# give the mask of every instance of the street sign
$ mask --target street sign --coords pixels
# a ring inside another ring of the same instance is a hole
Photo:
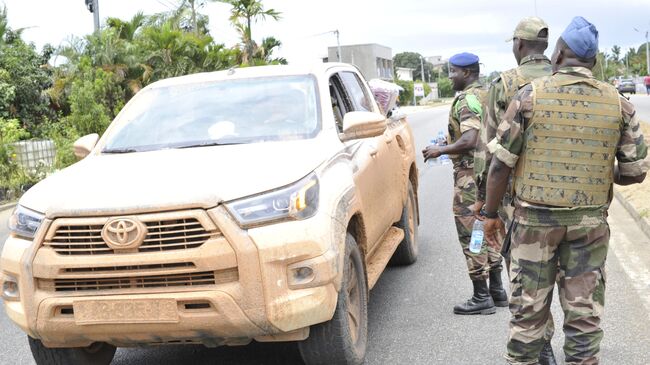
[[[424,97],[425,95],[424,87],[422,83],[418,83],[414,84],[414,96],[419,97]]]

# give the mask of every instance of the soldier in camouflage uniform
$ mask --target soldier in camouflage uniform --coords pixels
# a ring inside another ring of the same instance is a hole
[[[536,17],[528,17],[521,20],[515,28],[512,38],[512,51],[519,66],[502,73],[492,82],[488,92],[487,112],[482,124],[474,156],[474,172],[477,185],[477,202],[475,209],[482,207],[485,199],[487,177],[492,155],[489,147],[494,148],[496,142],[495,138],[498,125],[503,118],[507,108],[516,92],[524,85],[539,77],[552,75],[551,61],[543,54],[548,46],[548,39],[549,33],[547,24],[541,19]],[[539,361],[541,365],[552,365],[556,364],[550,341],[554,332],[553,318],[549,315],[545,337],[547,341],[540,355]],[[501,287],[501,271],[491,270],[489,279],[491,295],[496,303],[504,302],[507,307],[507,296],[505,292],[494,292],[493,286]],[[510,227],[512,220],[513,209],[510,203],[510,194],[506,193],[503,205],[499,207],[500,217],[506,221],[506,227]],[[506,263],[509,268],[509,245],[507,241],[502,250]],[[476,209],[475,214],[481,214]]]
[[[467,53],[461,53],[450,58],[450,77],[455,91],[462,91],[453,101],[450,112],[448,128],[448,146],[428,146],[423,152],[425,159],[438,157],[442,154],[448,154],[453,162],[454,174],[454,189],[453,210],[458,237],[467,263],[470,278],[473,284],[474,294],[470,299],[454,307],[454,314],[492,314],[497,311],[487,286],[487,279],[492,269],[501,271],[501,257],[498,250],[483,245],[480,253],[476,254],[469,251],[469,243],[475,219],[471,208],[475,204],[476,188],[473,175],[473,151],[475,147],[482,118],[484,114],[482,106],[485,102],[486,90],[478,81],[479,71],[479,61],[477,56]],[[502,287],[500,289],[505,297],[505,292]]]
[[[609,229],[606,219],[608,207],[612,197],[612,184],[626,185],[643,182],[650,166],[644,141],[633,105],[619,95],[613,86],[595,79],[591,73],[598,50],[598,33],[595,27],[583,18],[576,17],[558,40],[552,61],[554,74],[534,81],[521,89],[510,104],[497,131],[498,142],[488,177],[485,234],[490,245],[499,246],[495,233],[504,227],[496,212],[505,190],[510,172],[514,167],[515,206],[510,269],[511,290],[510,309],[512,313],[506,359],[511,364],[538,364],[538,356],[544,344],[545,325],[549,317],[554,283],[558,283],[560,302],[564,312],[565,354],[567,364],[598,364],[603,333],[600,323],[604,307],[605,267],[609,237]]]

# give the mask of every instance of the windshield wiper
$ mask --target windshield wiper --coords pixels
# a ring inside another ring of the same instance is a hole
[[[113,149],[105,149],[100,152],[104,153],[113,154],[117,154],[130,153],[139,152],[139,151],[133,148],[117,148]]]
[[[233,145],[244,144],[240,142],[227,142],[207,141],[209,142],[198,143],[194,144],[184,145],[176,147],[175,148],[181,149],[199,147],[218,146]]]

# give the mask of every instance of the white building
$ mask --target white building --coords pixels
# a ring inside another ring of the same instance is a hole
[[[357,45],[349,45],[341,46],[341,62],[353,64],[358,67],[364,77],[369,80],[377,78],[389,81],[393,81],[393,72],[392,49],[388,47],[377,44],[359,44]],[[338,46],[328,47],[328,57],[322,61],[339,62]]]
[[[401,67],[397,67],[396,70],[396,77],[398,80],[407,81],[413,81],[413,75],[414,69],[410,68]]]

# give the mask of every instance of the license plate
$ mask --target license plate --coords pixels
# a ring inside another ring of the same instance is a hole
[[[150,299],[145,300],[88,300],[74,301],[73,305],[75,321],[77,325],[100,324],[129,323],[177,323],[179,319],[176,300],[172,299]]]

